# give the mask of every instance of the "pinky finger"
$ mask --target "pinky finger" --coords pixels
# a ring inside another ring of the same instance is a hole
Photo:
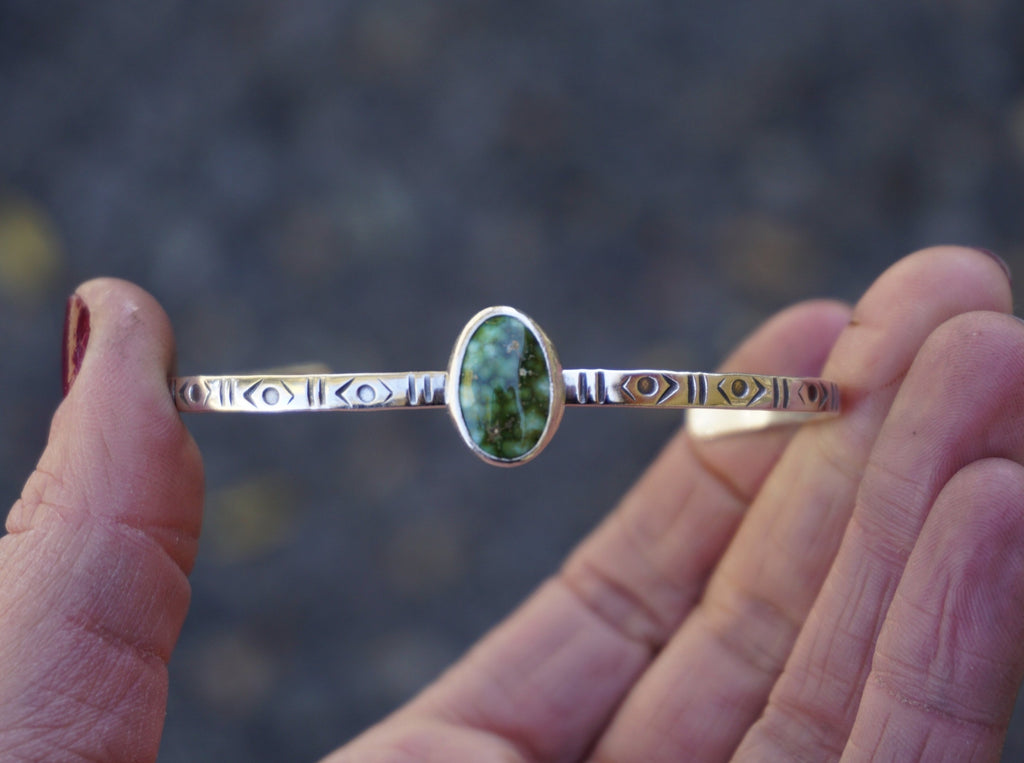
[[[974,463],[957,473],[940,493],[912,553],[878,639],[871,669],[843,760],[998,761],[1017,692],[1024,673],[1024,467],[1010,460],[988,459]]]

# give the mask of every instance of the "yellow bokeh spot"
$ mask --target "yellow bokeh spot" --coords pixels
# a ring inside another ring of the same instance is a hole
[[[15,299],[32,300],[43,295],[53,285],[60,270],[63,258],[59,238],[48,216],[37,206],[23,199],[15,197],[0,197],[0,289],[7,296]]]

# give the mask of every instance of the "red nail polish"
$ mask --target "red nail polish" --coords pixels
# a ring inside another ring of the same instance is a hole
[[[78,294],[74,294],[68,299],[65,318],[62,363],[63,394],[66,397],[81,368],[90,335],[90,312],[83,299]]]

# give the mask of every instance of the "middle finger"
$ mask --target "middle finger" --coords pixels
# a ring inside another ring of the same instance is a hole
[[[1003,270],[990,258],[973,250],[948,247],[911,255],[881,276],[857,305],[850,325],[840,337],[822,375],[838,383],[844,396],[842,417],[806,428],[797,435],[760,492],[709,583],[704,598],[630,694],[595,750],[595,759],[662,761],[728,758],[762,710],[834,558],[849,517],[865,462],[901,381],[927,335],[952,316],[975,310],[1009,311],[1012,299]]]

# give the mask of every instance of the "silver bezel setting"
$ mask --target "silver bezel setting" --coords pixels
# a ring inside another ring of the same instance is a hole
[[[532,460],[543,450],[553,437],[561,421],[565,405],[565,385],[563,371],[553,344],[538,324],[522,312],[507,306],[494,306],[480,311],[465,325],[457,339],[450,357],[446,378],[445,397],[449,413],[464,443],[480,458],[490,464],[505,467],[517,466]],[[547,420],[542,435],[534,447],[520,456],[513,458],[498,458],[483,450],[473,439],[466,425],[462,411],[459,393],[461,370],[468,344],[478,328],[487,320],[496,316],[510,317],[520,321],[536,338],[541,349],[548,370],[550,402]]]

